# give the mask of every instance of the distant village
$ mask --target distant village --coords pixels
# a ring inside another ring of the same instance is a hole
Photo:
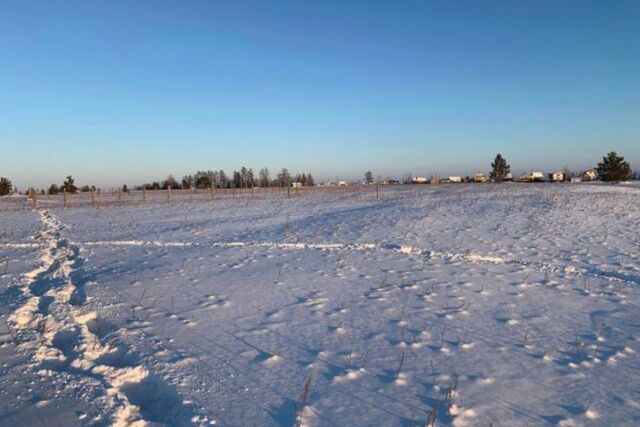
[[[589,168],[580,172],[572,172],[566,169],[553,172],[531,171],[515,176],[510,172],[510,167],[503,156],[499,153],[492,164],[492,170],[489,175],[479,172],[471,176],[453,175],[445,177],[435,176],[415,176],[408,174],[401,179],[389,177],[373,180],[373,174],[369,171],[365,173],[363,181],[350,183],[346,181],[327,181],[321,186],[347,186],[351,184],[376,184],[389,185],[412,184],[429,184],[433,185],[442,184],[482,183],[491,182],[520,182],[524,183],[545,182],[553,182],[557,183],[566,182],[576,183],[583,182],[601,181],[616,182],[640,179],[640,174],[632,172],[630,164],[615,152],[609,152],[595,168]]]
[[[521,174],[514,178],[512,174],[508,173],[500,182],[567,182],[598,181],[598,176],[596,170],[592,168],[584,171],[578,174],[565,171],[559,171],[551,173],[544,173],[539,171],[535,171]],[[384,178],[382,184],[386,185],[401,184],[434,184],[457,183],[475,183],[496,182],[496,180],[490,178],[484,172],[479,172],[472,176],[462,176],[454,175],[446,177],[438,177],[412,176],[410,181],[394,179],[389,177]]]

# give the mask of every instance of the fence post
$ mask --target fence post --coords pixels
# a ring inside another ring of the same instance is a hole
[[[95,191],[93,191],[95,190],[91,191],[91,202],[92,206],[95,206]]]
[[[214,199],[213,192],[213,187],[211,184],[209,187],[210,200],[212,201]]]
[[[67,193],[66,188],[63,188],[63,196],[64,204],[64,208],[67,209]]]
[[[379,189],[380,181],[380,177],[378,176],[376,180],[376,199],[379,199]]]
[[[28,193],[28,198],[32,200],[34,208],[36,205],[36,192],[34,188],[29,188]]]
[[[145,187],[143,187],[142,192],[143,199],[143,203],[146,203],[146,191]]]
[[[170,184],[167,188],[167,200],[170,205],[171,202],[171,192],[172,190]]]
[[[122,196],[122,192],[121,188],[118,188],[118,193],[117,191],[118,197],[118,202],[121,202]]]

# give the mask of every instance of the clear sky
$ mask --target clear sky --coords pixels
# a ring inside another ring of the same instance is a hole
[[[376,174],[461,174],[487,169],[496,153],[501,152],[516,171],[531,169],[551,170],[564,166],[579,168],[595,164],[606,151],[617,150],[640,170],[640,0],[422,1],[415,0],[229,1],[63,1],[0,0],[0,176],[8,176],[20,186],[49,184],[73,173],[78,183],[104,185],[131,184],[206,169],[250,167],[312,172],[317,180],[329,177],[358,177],[370,169]]]

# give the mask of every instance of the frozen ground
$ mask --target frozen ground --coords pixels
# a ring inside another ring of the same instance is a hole
[[[503,185],[409,186],[385,188],[378,201],[373,190],[315,190],[286,197],[286,193],[194,194],[174,194],[170,205],[163,194],[125,195],[122,201],[99,199],[96,206],[76,195],[64,210],[61,198],[43,198],[35,209],[23,198],[0,199],[0,426],[33,425],[121,425],[328,426],[601,425],[634,426],[640,424],[640,189],[633,187],[507,184]]]

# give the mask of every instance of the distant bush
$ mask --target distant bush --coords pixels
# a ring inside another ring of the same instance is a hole
[[[0,180],[0,196],[2,196],[7,195],[11,193],[12,186],[12,182],[7,178],[5,177],[1,177]]]

